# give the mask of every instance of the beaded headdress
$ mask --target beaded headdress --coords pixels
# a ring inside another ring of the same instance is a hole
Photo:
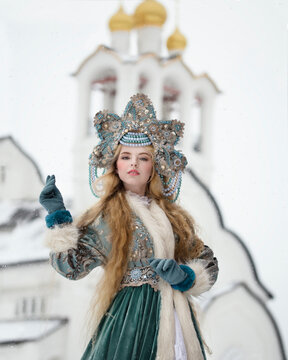
[[[155,168],[162,181],[162,188],[164,196],[169,197],[177,191],[177,198],[180,190],[182,172],[187,164],[186,157],[180,152],[175,150],[174,147],[183,135],[184,123],[177,120],[157,120],[155,111],[151,100],[144,94],[138,94],[131,97],[121,118],[116,114],[104,111],[97,112],[94,118],[94,125],[101,142],[95,147],[89,157],[89,180],[91,189],[94,195],[97,196],[93,190],[92,184],[98,176],[97,173],[97,168],[108,169],[112,164],[116,149],[119,143],[127,146],[143,146],[152,145],[154,149]]]

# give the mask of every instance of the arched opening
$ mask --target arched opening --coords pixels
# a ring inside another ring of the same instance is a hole
[[[191,132],[192,146],[192,150],[196,152],[201,152],[202,148],[202,126],[201,122],[202,118],[202,107],[203,99],[198,95],[196,95],[193,100],[192,102],[191,119]]]
[[[162,110],[162,119],[165,120],[180,119],[180,108],[179,97],[181,92],[175,81],[171,79],[166,79],[163,84],[163,89]]]
[[[138,83],[138,92],[143,93],[147,93],[148,83],[149,85],[149,79],[148,75],[144,73],[140,73]]]
[[[94,135],[95,131],[93,121],[95,114],[100,109],[107,110],[110,112],[114,112],[116,89],[116,83],[117,79],[116,72],[112,69],[107,69],[103,71],[91,81],[90,88],[90,99],[87,132],[88,135]]]

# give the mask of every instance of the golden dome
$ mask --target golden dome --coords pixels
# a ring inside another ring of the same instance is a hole
[[[109,27],[111,31],[129,31],[132,29],[133,25],[133,17],[125,13],[122,6],[120,6],[118,10],[110,19],[109,23]]]
[[[170,36],[167,41],[167,46],[168,50],[184,50],[187,44],[186,38],[184,36],[179,30],[178,27],[176,27],[174,33],[171,35]]]
[[[145,0],[137,7],[134,13],[134,17],[135,25],[136,27],[147,26],[162,26],[165,22],[167,15],[165,7],[161,4],[155,0]]]

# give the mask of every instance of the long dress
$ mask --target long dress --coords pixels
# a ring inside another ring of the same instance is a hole
[[[192,297],[197,296],[211,288],[217,277],[217,267],[211,266],[211,262],[217,262],[212,252],[207,246],[197,259],[193,259],[185,264],[191,267],[196,275],[196,280],[191,289],[183,293],[174,289],[166,282],[159,277],[150,266],[148,260],[152,258],[174,258],[175,239],[171,225],[162,209],[153,201],[149,203],[147,199],[127,193],[126,197],[131,208],[134,220],[133,243],[128,264],[128,269],[121,282],[120,288],[108,310],[103,316],[97,330],[97,334],[90,341],[83,355],[81,360],[152,360],[156,359],[165,360],[201,360],[206,359],[204,348],[193,310]],[[105,266],[111,247],[110,230],[101,215],[87,228],[86,234],[80,234],[73,223],[62,227],[56,227],[49,231],[47,242],[52,249],[50,256],[52,265],[59,273],[67,278],[75,280],[82,278],[97,266]]]

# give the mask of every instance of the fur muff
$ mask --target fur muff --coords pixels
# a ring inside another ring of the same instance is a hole
[[[52,229],[48,229],[46,233],[45,241],[45,245],[52,251],[56,253],[66,251],[72,248],[76,249],[79,236],[79,231],[77,227],[72,224],[68,224],[70,225],[56,226]]]

